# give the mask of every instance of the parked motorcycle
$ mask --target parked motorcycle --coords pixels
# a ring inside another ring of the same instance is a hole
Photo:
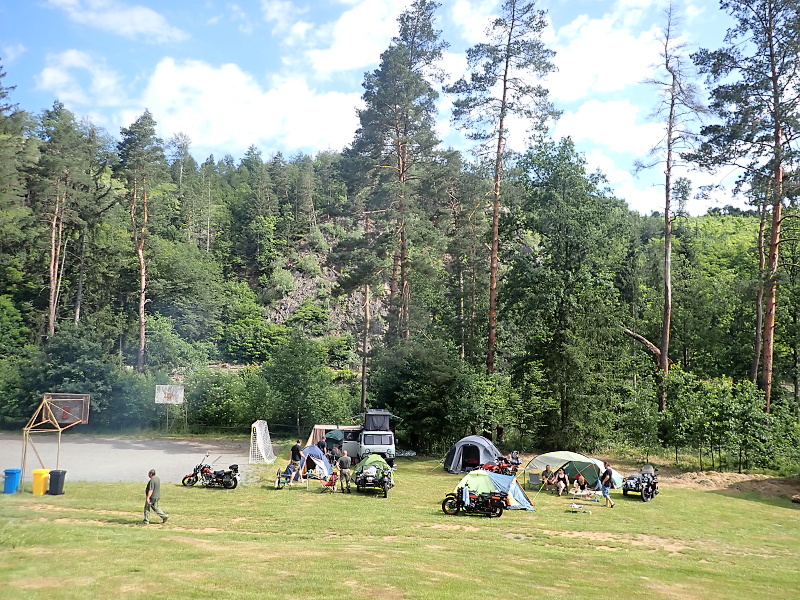
[[[629,475],[623,480],[622,491],[623,495],[628,495],[629,492],[635,492],[640,493],[643,502],[648,502],[659,493],[658,486],[658,470],[651,465],[645,465],[638,474],[636,473]]]
[[[518,458],[515,463],[513,456],[511,461],[506,460],[504,457],[495,459],[494,463],[486,463],[480,466],[481,469],[505,475],[516,476],[519,464]]]
[[[507,504],[507,493],[501,492],[488,492],[480,493],[472,492],[467,488],[458,488],[456,492],[447,494],[442,502],[442,509],[445,514],[451,515],[455,515],[462,511],[466,513],[484,515],[488,517],[501,517]]]
[[[216,470],[212,469],[212,465],[205,462],[210,454],[206,453],[201,463],[195,466],[193,472],[185,476],[182,480],[183,486],[193,486],[199,482],[205,487],[220,487],[228,489],[233,489],[238,486],[239,478],[238,464],[229,465],[228,470]]]

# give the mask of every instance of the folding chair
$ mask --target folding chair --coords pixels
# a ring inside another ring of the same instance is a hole
[[[543,484],[540,478],[540,474],[537,472],[528,473],[528,489],[534,488],[538,488]]]
[[[323,493],[327,491],[333,493],[336,491],[336,487],[338,478],[337,472],[333,472],[327,480],[322,480],[322,488],[321,490]]]

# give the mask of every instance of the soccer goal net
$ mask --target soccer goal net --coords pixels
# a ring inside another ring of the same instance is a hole
[[[274,453],[267,422],[262,420],[258,420],[252,424],[251,433],[250,455],[249,460],[250,464],[267,463],[271,463],[275,461],[276,457]]]

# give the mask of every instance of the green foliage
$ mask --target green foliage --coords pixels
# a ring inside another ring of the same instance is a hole
[[[275,400],[274,411],[270,419],[283,424],[290,424],[295,427],[298,435],[303,435],[314,423],[333,422],[344,422],[353,415],[355,407],[355,399],[349,389],[333,385],[333,373],[327,365],[327,349],[320,343],[295,335],[279,347],[273,354],[270,360],[261,367],[261,373],[272,392]]]
[[[297,263],[298,270],[307,275],[313,276],[317,276],[321,275],[321,269],[318,260],[314,254],[309,253],[301,256]]]
[[[424,452],[441,453],[456,440],[481,427],[489,416],[485,406],[491,386],[484,382],[471,367],[462,361],[454,351],[439,340],[402,342],[391,349],[384,349],[374,361],[370,386],[378,405],[386,408],[403,418],[398,428],[398,435],[413,447]],[[497,400],[503,407],[502,399]]]
[[[324,335],[327,331],[329,311],[318,305],[307,297],[296,310],[293,315],[286,320],[287,325],[294,326],[307,335],[315,337]]]
[[[282,268],[276,268],[263,287],[267,288],[275,292],[278,297],[282,297],[295,289],[295,282],[294,277],[290,271]]]
[[[26,327],[19,311],[14,304],[11,297],[6,295],[0,295],[0,359],[7,357],[18,352],[27,343],[31,331]]]
[[[146,349],[148,366],[156,370],[166,370],[170,372],[184,372],[192,368],[208,364],[210,345],[197,342],[193,344],[186,341],[175,332],[172,319],[158,314],[154,314],[147,317],[147,342]]]

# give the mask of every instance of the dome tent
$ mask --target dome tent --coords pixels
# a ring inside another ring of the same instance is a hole
[[[444,461],[444,469],[451,473],[458,473],[478,468],[483,464],[492,462],[496,459],[502,457],[502,454],[491,441],[484,437],[475,435],[471,435],[461,439],[452,446],[447,455]]]
[[[308,446],[302,450],[305,457],[302,459],[300,469],[303,476],[310,471],[316,471],[322,477],[326,479],[333,473],[332,467],[320,448],[316,446]]]
[[[466,474],[453,491],[457,492],[459,488],[468,487],[471,491],[479,493],[490,492],[504,492],[508,494],[507,503],[507,509],[514,510],[535,510],[522,488],[513,476],[499,474],[479,469]]]

